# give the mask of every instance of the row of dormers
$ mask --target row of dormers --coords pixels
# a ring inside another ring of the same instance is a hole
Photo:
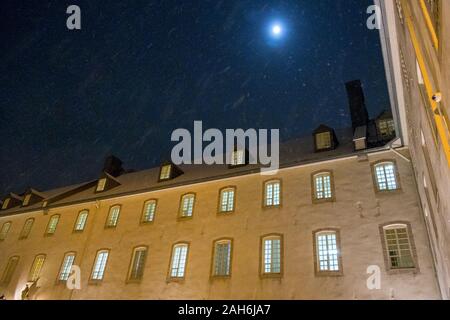
[[[101,193],[113,189],[121,184],[117,177],[127,172],[123,169],[121,160],[113,156],[108,156],[105,161],[100,178],[59,195],[49,198],[44,194],[32,188],[20,195],[11,192],[0,201],[1,209],[5,210],[17,207],[26,207],[37,203],[42,202],[42,207],[45,207],[52,202],[56,201],[92,186],[95,186],[95,193]],[[335,150],[339,144],[335,131],[331,128],[323,124],[316,128],[313,132],[314,152],[320,152]],[[163,162],[160,167],[158,177],[158,183],[172,180],[184,174],[180,167],[170,162]],[[243,149],[235,148],[231,156],[231,163],[228,167],[231,169],[248,165],[249,163],[249,153],[247,149]],[[356,144],[355,139],[355,150],[360,150]]]

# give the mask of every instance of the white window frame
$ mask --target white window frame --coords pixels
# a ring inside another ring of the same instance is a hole
[[[236,187],[226,187],[226,188],[222,188],[220,191],[219,204],[219,213],[229,213],[234,212],[235,206]]]
[[[374,175],[377,190],[380,192],[386,192],[398,190],[400,188],[399,183],[397,176],[397,168],[395,163],[391,161],[387,161],[379,163],[373,165]],[[389,168],[389,170],[386,169]]]
[[[76,253],[74,252],[66,252],[64,256],[58,276],[58,281],[67,281],[71,273],[72,267],[74,264],[76,257]]]
[[[194,214],[195,205],[196,195],[195,193],[188,193],[181,196],[179,215],[180,218],[192,218]]]
[[[137,282],[142,280],[143,279],[148,251],[148,247],[146,246],[140,246],[133,249],[130,265],[127,280],[130,282]],[[143,252],[143,257],[140,253]],[[139,256],[137,254],[139,253]]]
[[[57,227],[59,223],[60,216],[59,214],[55,214],[50,217],[49,220],[46,230],[46,235],[52,235],[56,233]]]
[[[271,180],[264,183],[264,206],[267,207],[277,207],[281,205],[281,197],[282,187],[281,180],[275,179],[277,180]]]
[[[334,196],[333,183],[333,177],[331,172],[327,171],[324,171],[313,174],[314,200],[321,201],[332,200]]]
[[[171,261],[169,271],[169,279],[174,280],[181,280],[185,278],[188,258],[189,250],[189,243],[178,243],[173,245],[171,257]]]
[[[314,233],[315,248],[316,270],[316,274],[341,274],[342,270],[341,261],[340,249],[339,236],[339,232],[336,230],[322,230]]]
[[[106,249],[103,249],[98,251],[95,258],[91,275],[90,280],[93,281],[102,281],[104,278],[108,260],[109,258],[110,250]]]
[[[283,267],[283,235],[268,235],[261,238],[261,274],[264,276],[281,276]],[[274,253],[274,243],[276,240],[279,243],[277,252]]]
[[[36,255],[34,259],[28,276],[28,280],[29,282],[33,282],[39,279],[40,275],[46,259],[46,255],[44,254],[38,254],[40,255]]]
[[[89,210],[85,209],[79,212],[74,226],[74,231],[77,232],[81,232],[85,229],[87,221],[89,214]],[[85,217],[84,219],[82,218]]]
[[[150,223],[154,221],[155,216],[157,208],[157,200],[155,199],[151,199],[144,202],[143,210],[141,218],[141,223]],[[151,210],[149,210],[149,206],[151,206]]]
[[[232,249],[232,239],[221,239],[214,242],[214,249],[212,271],[212,277],[231,277]],[[218,252],[218,247],[225,244],[227,245],[227,249],[226,256],[223,256],[221,252]]]
[[[117,227],[121,211],[121,205],[115,205],[111,206],[108,212],[107,219],[105,225],[106,228],[115,228]]]

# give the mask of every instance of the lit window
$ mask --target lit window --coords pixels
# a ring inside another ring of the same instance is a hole
[[[2,210],[4,210],[8,208],[10,202],[10,198],[6,198],[3,203],[2,206]]]
[[[31,198],[31,194],[27,194],[24,199],[23,202],[23,206],[27,206],[29,203]]]
[[[235,188],[231,187],[233,188],[226,188],[221,190],[220,193],[220,204],[219,212],[224,213],[230,212],[234,211],[234,206]]]
[[[109,228],[113,228],[117,226],[118,221],[120,213],[120,207],[121,206],[117,205],[110,208],[106,223],[106,227]]]
[[[32,227],[34,223],[34,218],[30,218],[25,221],[25,222],[19,237],[19,239],[26,239],[29,235],[31,231]]]
[[[314,194],[315,200],[328,200],[332,199],[333,194],[332,193],[332,181],[331,173],[329,172],[322,172],[324,173],[319,173],[314,175],[313,177],[314,185]]]
[[[173,247],[171,260],[170,271],[170,278],[184,278],[188,251],[188,244],[178,244]]]
[[[1,283],[4,286],[8,285],[10,282],[13,276],[19,261],[19,257],[17,256],[12,256],[14,257],[10,257],[7,264],[2,276]]]
[[[183,217],[192,217],[193,213],[194,204],[195,200],[195,195],[193,194],[187,194],[182,196],[181,204],[180,209],[180,216]]]
[[[103,279],[106,266],[109,254],[109,250],[102,250],[97,253],[91,277],[91,280],[94,280],[99,281]]]
[[[387,163],[383,163],[375,165],[375,172],[376,184],[379,191],[390,191],[398,189],[398,185],[396,177],[396,172],[394,163],[390,162],[385,162]]]
[[[322,231],[315,234],[316,248],[317,272],[340,272],[339,251],[337,239],[337,231]]]
[[[2,226],[2,227],[0,231],[0,240],[5,240],[8,234],[12,224],[11,222],[5,222]]]
[[[275,181],[265,182],[265,198],[264,202],[265,206],[279,206],[281,202],[280,199],[281,184],[279,180]]]
[[[46,208],[44,207],[47,207],[48,203],[48,201],[43,201],[42,206],[42,207]]]
[[[45,261],[46,256],[44,255],[39,255],[35,257],[35,258],[29,273],[28,281],[33,282],[37,280],[40,276],[41,271]]]
[[[52,215],[50,219],[47,228],[46,233],[47,235],[51,235],[55,233],[59,220],[60,216],[58,215]]]
[[[391,136],[395,135],[395,127],[394,120],[392,119],[384,119],[378,121],[378,129],[381,136],[381,137],[385,138],[386,137],[393,137]]]
[[[407,226],[402,224],[398,225],[392,225],[383,227],[384,235],[384,239],[389,262],[389,269],[404,269],[415,268],[415,265],[413,255],[411,248],[410,239]]]
[[[213,272],[213,276],[222,277],[230,276],[231,272],[231,240],[220,240],[215,242],[214,249]]]
[[[98,182],[96,190],[98,192],[104,191],[106,184],[106,178],[101,178],[103,179],[99,179]]]
[[[142,218],[142,222],[145,223],[151,222],[155,219],[154,218],[156,210],[156,206],[157,204],[156,200],[150,200],[146,202],[145,201]]]
[[[88,216],[88,210],[84,210],[79,212],[74,228],[74,231],[83,231],[85,227]]]
[[[145,263],[147,254],[147,248],[145,247],[138,247],[133,250],[131,265],[128,277],[129,282],[130,281],[138,281],[142,279],[144,272]]]
[[[331,148],[331,133],[329,132],[323,132],[321,133],[317,133],[316,136],[316,149],[318,150],[327,149]]]
[[[231,165],[235,166],[240,165],[241,165],[245,164],[244,151],[245,150],[236,150],[232,152],[231,159]]]
[[[160,180],[165,180],[170,179],[172,166],[169,164],[165,165],[164,164],[161,168],[160,175]]]
[[[281,236],[269,236],[262,239],[262,271],[263,275],[269,275],[273,274],[274,275],[281,274],[281,247],[282,245],[281,240]]]
[[[59,272],[58,280],[63,281],[67,281],[70,275],[71,271],[75,258],[76,254],[72,252],[65,254],[61,267],[60,274]]]

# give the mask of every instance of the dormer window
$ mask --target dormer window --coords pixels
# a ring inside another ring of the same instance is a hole
[[[169,180],[174,179],[184,173],[183,172],[179,167],[170,162],[166,162],[161,165],[158,178],[158,181],[161,182]]]
[[[106,184],[106,178],[101,178],[103,179],[99,179],[97,185],[96,191],[99,192],[100,192],[104,191]]]
[[[378,121],[378,129],[380,134],[382,138],[387,138],[395,136],[395,127],[394,120],[392,119],[383,119]]]
[[[120,183],[116,178],[105,172],[103,174],[97,182],[96,189],[95,187],[95,192],[98,193],[110,190],[111,189],[120,185]]]
[[[10,202],[10,198],[6,198],[3,203],[2,206],[2,210],[4,210],[8,208]]]
[[[333,129],[329,127],[324,125],[320,125],[313,133],[314,139],[314,147],[316,152],[325,151],[327,151],[335,149],[338,144],[338,142]]]
[[[23,206],[28,206],[29,203],[31,198],[31,194],[27,194],[24,199],[23,202]]]
[[[240,149],[233,151],[231,157],[231,165],[233,166],[244,165],[245,163],[245,154],[244,150]]]
[[[170,164],[166,164],[161,167],[160,175],[159,179],[162,180],[166,180],[170,179],[172,169],[172,165]]]
[[[316,134],[316,149],[320,150],[325,149],[329,149],[331,146],[331,133],[329,132],[322,132],[324,133],[320,133]]]

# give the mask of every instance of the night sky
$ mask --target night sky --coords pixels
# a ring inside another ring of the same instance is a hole
[[[162,0],[90,1],[2,0],[0,15],[1,48],[0,53],[0,192],[22,192],[29,186],[42,190],[97,178],[106,155],[113,154],[122,159],[126,168],[143,169],[158,165],[161,159],[170,154],[172,131],[177,128],[192,128],[194,120],[202,120],[204,128],[280,128],[281,141],[308,134],[322,122],[337,128],[351,126],[344,83],[356,79],[362,79],[370,115],[374,117],[389,105],[378,31],[366,29],[366,10],[373,0],[287,0],[279,1],[251,0],[178,1]],[[66,8],[73,3],[81,7],[82,31],[69,31],[66,27]],[[283,27],[283,33],[277,40],[269,34],[269,26],[278,21]]]

